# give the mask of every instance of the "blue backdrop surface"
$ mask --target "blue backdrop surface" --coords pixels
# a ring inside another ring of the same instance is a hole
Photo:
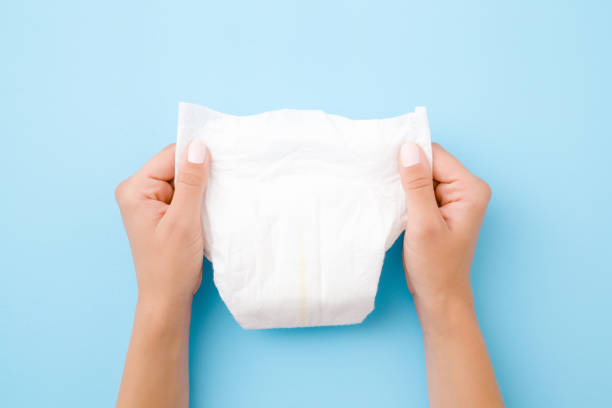
[[[361,119],[395,116],[422,104],[428,107],[432,136],[492,186],[493,197],[481,235],[472,274],[478,316],[506,403],[514,407],[611,407],[612,327],[611,207],[612,187],[610,102],[612,65],[610,3],[590,1],[317,1],[106,1],[102,2],[40,1],[4,2],[0,7],[0,124],[3,184],[0,224],[0,406],[109,407],[115,402],[136,299],[136,282],[127,241],[113,194],[114,187],[175,137],[178,101],[188,101],[237,115],[282,108],[317,109]],[[196,407],[419,407],[427,404],[422,335],[403,276],[399,244],[387,252],[374,313],[357,326],[244,332],[233,320],[211,281],[211,264],[205,263],[203,286],[195,299],[190,346],[192,405]]]

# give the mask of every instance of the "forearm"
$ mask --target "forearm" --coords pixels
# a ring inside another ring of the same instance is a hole
[[[496,382],[493,370],[482,335],[480,331],[470,295],[460,297],[444,299],[432,304],[419,304],[417,308],[423,330],[425,347],[428,389],[431,408],[449,407],[504,407],[503,401]]]
[[[139,299],[135,315],[134,324],[117,403],[117,407],[123,408],[140,407],[187,407],[189,399],[188,360],[188,340],[191,308],[190,304],[174,304],[167,302],[150,302]]]

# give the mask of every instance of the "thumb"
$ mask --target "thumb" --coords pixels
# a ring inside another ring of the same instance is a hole
[[[409,216],[416,217],[421,220],[432,221],[440,219],[440,215],[435,197],[433,185],[432,176],[427,158],[421,148],[413,142],[409,141],[401,146],[399,153],[399,167],[402,185],[406,196],[406,209]]]
[[[199,215],[204,192],[207,184],[210,166],[210,155],[206,146],[200,139],[194,139],[188,147],[186,157],[182,161],[181,166],[175,180],[175,189],[172,201],[170,205],[170,211],[179,213],[183,216],[186,214]]]

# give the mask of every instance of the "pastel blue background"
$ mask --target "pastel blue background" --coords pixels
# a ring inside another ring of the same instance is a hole
[[[128,245],[113,194],[114,187],[175,137],[178,101],[190,101],[236,115],[287,107],[320,109],[354,118],[375,118],[399,115],[418,105],[427,105],[433,137],[491,184],[494,194],[481,235],[472,274],[478,316],[506,403],[513,407],[612,407],[612,384],[611,215],[612,185],[610,103],[612,69],[610,7],[606,2],[558,1],[487,2],[483,1],[215,1],[113,1],[98,2],[58,1],[3,2],[0,8],[0,115],[2,190],[0,228],[0,405],[6,407],[108,407],[114,404],[129,338],[136,297],[135,277]],[[245,332],[232,319],[211,282],[211,264],[205,263],[205,281],[195,300],[191,341],[191,382],[193,407],[421,407],[427,404],[422,335],[403,276],[399,244],[387,253],[374,313],[358,326]]]

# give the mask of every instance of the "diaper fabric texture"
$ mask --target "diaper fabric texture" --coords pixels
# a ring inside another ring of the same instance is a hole
[[[236,116],[220,113],[199,105],[180,103],[179,108],[176,165],[177,173],[190,141],[198,137],[206,144],[211,154],[211,172],[202,207],[202,218],[205,241],[205,256],[212,262],[216,287],[233,316],[243,328],[252,329],[354,324],[362,322],[373,309],[380,274],[385,254],[403,230],[411,215],[406,213],[405,200],[397,164],[398,150],[405,141],[413,141],[423,149],[430,163],[432,159],[429,125],[425,108],[417,107],[414,112],[391,118],[376,120],[355,120],[314,110],[281,110],[246,116]]]

